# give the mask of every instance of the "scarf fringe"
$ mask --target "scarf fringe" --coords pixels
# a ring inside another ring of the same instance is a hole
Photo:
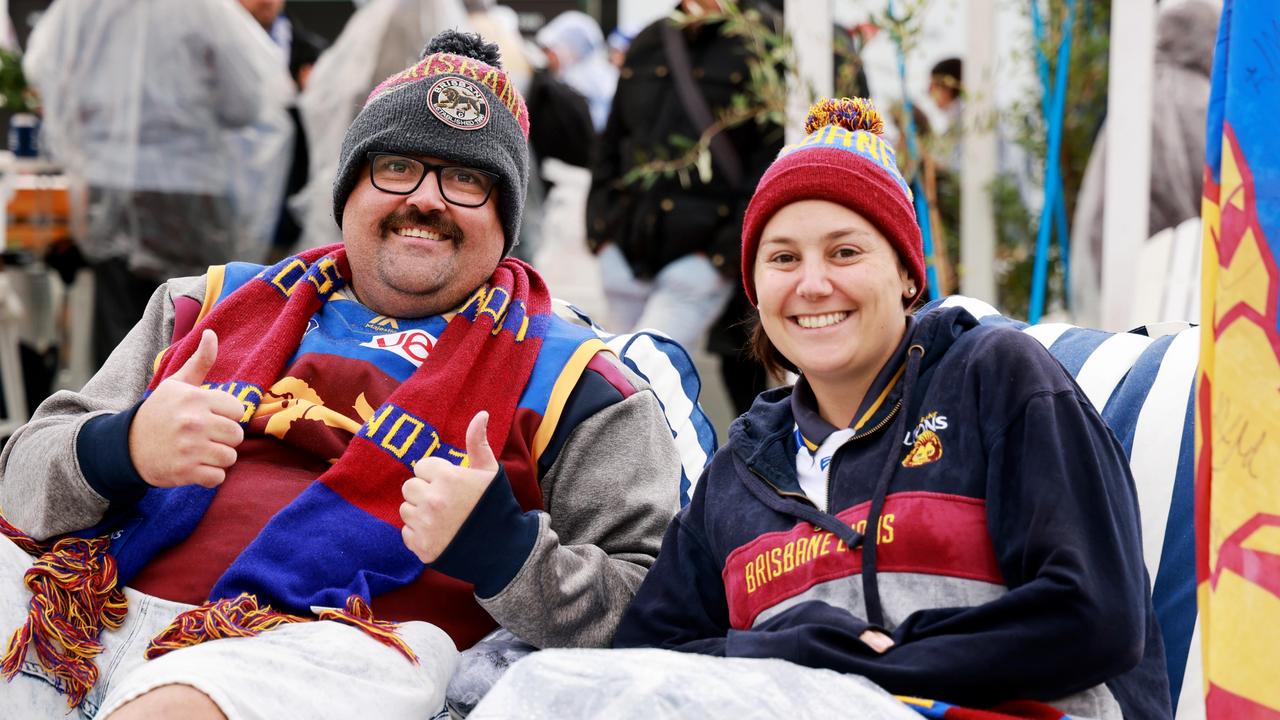
[[[252,594],[243,593],[234,598],[215,601],[179,614],[169,626],[153,638],[144,654],[145,659],[154,659],[174,650],[192,646],[211,640],[240,637],[252,637],[285,624],[310,622],[310,619],[275,611],[269,605],[263,604]],[[348,597],[345,609],[324,609],[319,611],[317,619],[338,622],[360,630],[375,640],[399,652],[414,664],[418,664],[418,658],[403,639],[396,634],[397,623],[375,620],[368,604],[358,594]]]
[[[104,650],[98,638],[103,629],[115,629],[121,626],[127,612],[127,599],[117,585],[117,565],[107,551],[108,539],[63,538],[49,548],[0,518],[0,532],[36,559],[24,575],[24,584],[33,592],[27,619],[11,636],[0,661],[0,672],[7,681],[16,676],[31,649],[43,667],[57,679],[67,698],[69,709],[77,706],[97,681],[99,672],[92,659]]]
[[[352,595],[347,598],[345,610],[323,609],[318,614],[318,620],[328,620],[351,626],[362,631],[373,639],[397,651],[415,665],[419,665],[419,659],[410,647],[397,633],[398,623],[374,620],[371,608],[359,595]]]
[[[45,544],[40,543],[33,538],[11,524],[2,516],[0,516],[0,534],[2,534],[20,548],[33,557],[37,557],[44,553],[48,548]]]
[[[179,614],[170,625],[153,638],[146,649],[144,656],[149,661],[175,650],[196,645],[209,640],[240,637],[251,637],[284,624],[304,622],[303,618],[275,611],[268,605],[260,605],[256,597],[247,593],[243,593],[234,598],[220,600],[197,607]]]

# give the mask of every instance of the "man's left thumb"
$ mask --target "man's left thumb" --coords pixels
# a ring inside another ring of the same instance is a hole
[[[472,419],[467,430],[466,443],[466,450],[471,468],[482,470],[498,470],[498,464],[487,437],[487,427],[489,416],[488,411],[480,411]]]

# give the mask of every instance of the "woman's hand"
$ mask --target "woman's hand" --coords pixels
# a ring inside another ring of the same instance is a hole
[[[888,636],[878,630],[868,629],[862,633],[859,637],[861,641],[877,653],[882,654],[889,649],[894,646],[894,641]]]

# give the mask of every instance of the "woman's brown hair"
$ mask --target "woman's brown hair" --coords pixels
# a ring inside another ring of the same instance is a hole
[[[758,311],[749,321],[751,325],[748,349],[751,356],[763,365],[767,373],[775,379],[780,380],[784,379],[787,372],[798,373],[798,368],[773,345],[762,325]]]

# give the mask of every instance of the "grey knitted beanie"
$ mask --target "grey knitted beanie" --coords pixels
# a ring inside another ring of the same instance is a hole
[[[497,46],[484,41],[479,35],[446,30],[431,40],[418,63],[386,79],[373,90],[345,135],[333,190],[334,217],[341,228],[344,206],[371,151],[430,156],[495,173],[500,176],[499,209],[505,235],[504,253],[508,252],[518,239],[528,180],[529,151],[528,147],[529,119],[524,99],[501,68]]]

